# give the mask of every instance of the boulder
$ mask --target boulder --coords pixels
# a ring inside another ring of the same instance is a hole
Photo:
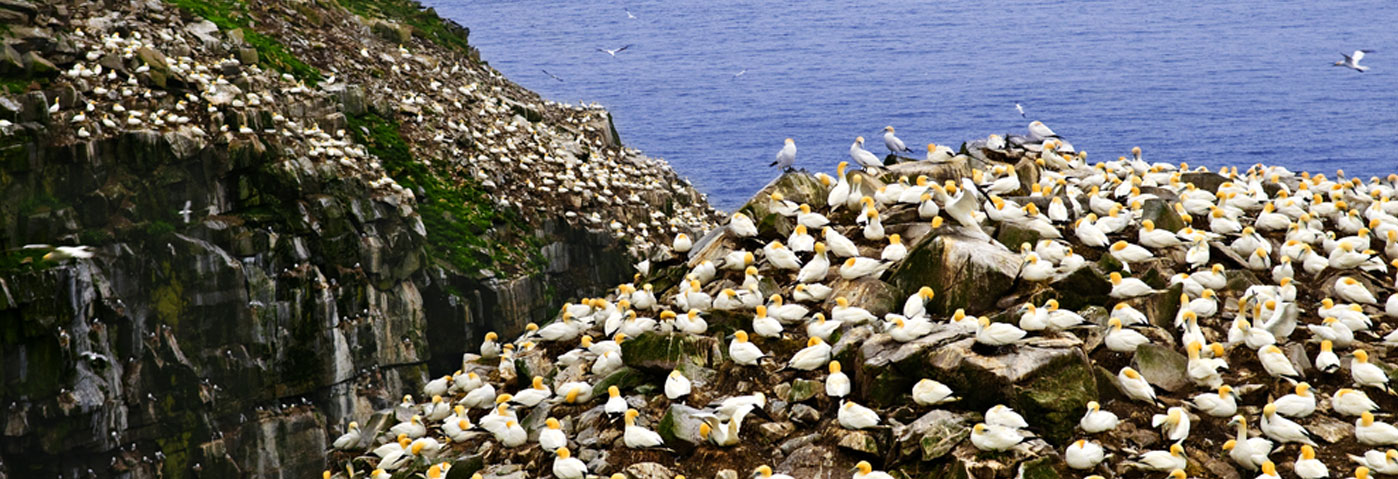
[[[896,445],[893,454],[908,461],[931,461],[944,456],[969,436],[974,420],[970,415],[939,409],[935,409],[919,418],[911,424],[895,426],[893,430]]]
[[[700,444],[702,440],[699,435],[699,428],[703,421],[701,418],[709,413],[684,405],[676,404],[670,406],[666,413],[661,419],[655,430],[669,444],[676,444],[676,440],[692,444]]]
[[[671,479],[676,476],[670,469],[660,464],[653,462],[641,462],[630,465],[623,470],[624,475],[631,479]]]
[[[885,435],[879,433],[888,431],[886,429],[848,430],[841,428],[836,428],[831,430],[829,435],[834,437],[839,448],[863,454],[880,455],[883,449],[881,440]]]
[[[972,167],[967,163],[968,157],[958,157],[947,163],[935,163],[924,161],[906,162],[888,166],[887,171],[882,177],[886,180],[896,181],[901,176],[912,178],[922,175],[928,176],[930,182],[941,184],[948,180],[959,181],[962,177],[969,178],[972,173]]]
[[[1002,353],[987,354],[973,340],[945,325],[920,340],[893,347],[877,337],[862,347],[864,371],[856,378],[870,403],[888,407],[906,402],[905,396],[918,379],[928,377],[949,385],[962,399],[957,406],[971,410],[985,410],[1000,403],[1018,410],[1047,439],[1055,444],[1064,444],[1069,440],[1087,402],[1098,398],[1096,381],[1091,364],[1081,348],[1081,342],[1071,337],[1054,338],[1032,337]]]
[[[829,187],[823,185],[813,176],[802,171],[783,173],[763,188],[746,204],[737,210],[751,217],[761,234],[765,236],[775,234],[784,238],[788,236],[795,224],[794,220],[787,219],[770,211],[770,194],[779,192],[785,200],[798,204],[808,204],[817,209],[823,208],[826,204]],[[818,235],[818,231],[812,233]]]
[[[1187,357],[1168,347],[1152,343],[1140,345],[1136,351],[1134,357],[1135,368],[1150,384],[1170,392],[1177,392],[1193,386],[1186,375]]]
[[[902,298],[916,292],[921,286],[931,286],[936,296],[927,305],[931,313],[949,314],[959,308],[965,308],[968,313],[978,313],[992,309],[998,299],[1012,288],[1021,263],[1021,257],[998,243],[967,234],[956,228],[947,228],[944,233],[926,237],[910,247],[909,257],[885,275]]]
[[[718,339],[711,337],[694,336],[680,333],[674,333],[667,335],[647,334],[635,339],[623,342],[621,346],[623,361],[629,367],[660,373],[667,373],[681,364],[690,364],[696,366],[709,366],[715,358],[721,358],[720,345]]]
[[[1149,220],[1153,221],[1156,228],[1174,232],[1178,231],[1186,225],[1180,216],[1170,205],[1166,200],[1158,199],[1150,199],[1143,202],[1141,216],[1142,220]]]

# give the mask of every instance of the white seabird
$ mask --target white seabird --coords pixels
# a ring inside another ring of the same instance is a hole
[[[1372,50],[1357,50],[1348,55],[1341,53],[1345,60],[1333,62],[1333,66],[1340,66],[1349,68],[1357,71],[1361,73],[1367,71],[1370,67],[1359,65],[1359,63],[1366,54],[1375,52]]]
[[[865,169],[872,169],[882,166],[882,163],[876,155],[863,148],[864,138],[861,136],[856,138],[855,142],[850,146],[850,155],[853,160]]]

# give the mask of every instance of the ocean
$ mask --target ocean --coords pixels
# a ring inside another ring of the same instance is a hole
[[[1384,176],[1398,169],[1398,8],[1390,1],[1324,2],[1298,1],[1184,2],[1031,1],[927,2],[805,0],[800,2],[568,1],[425,0],[426,4],[471,30],[470,40],[486,61],[514,81],[556,101],[598,103],[610,109],[624,143],[670,162],[724,210],[738,207],[779,172],[767,166],[789,136],[798,146],[797,167],[831,172],[858,135],[875,154],[885,155],[881,129],[890,124],[920,158],[929,142],[952,146],[993,133],[1023,132],[1029,121],[1040,120],[1089,155],[1089,160],[1115,158],[1140,145],[1145,160],[1245,167],[1260,162],[1306,171]],[[1330,65],[1348,51],[1374,49],[1361,63],[1373,68],[1364,73]],[[596,49],[613,49],[632,45],[613,56]]]

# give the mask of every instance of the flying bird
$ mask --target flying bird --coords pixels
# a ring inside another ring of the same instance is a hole
[[[625,12],[629,20],[630,19],[637,19],[637,17],[629,11],[629,8],[625,7],[624,8]]]
[[[1016,102],[1015,107],[1018,112],[1023,118],[1027,118],[1021,104],[1017,103]]]
[[[732,78],[735,79],[744,75],[747,71],[746,69],[745,69],[733,74]]]
[[[1333,62],[1333,66],[1340,66],[1350,68],[1361,73],[1367,71],[1369,67],[1359,65],[1359,62],[1364,58],[1365,54],[1374,52],[1374,50],[1357,50],[1350,54],[1341,53],[1345,60]]]
[[[177,213],[181,215],[185,224],[188,224],[190,220],[190,216],[192,212],[191,208],[192,201],[187,200],[184,205],[183,209],[179,210]]]
[[[560,82],[564,82],[565,81],[561,78],[551,73],[546,70],[541,69],[542,72],[547,75],[551,78]]]
[[[624,46],[617,49],[611,50],[601,48],[597,48],[597,51],[603,52],[609,54],[610,56],[614,57],[619,53],[633,46],[632,43]]]

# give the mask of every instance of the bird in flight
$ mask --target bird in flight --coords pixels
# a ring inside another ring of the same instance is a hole
[[[1016,103],[1015,106],[1016,109],[1021,116],[1022,117],[1026,117],[1023,107],[1018,103]]]
[[[1350,68],[1360,72],[1368,71],[1369,67],[1359,65],[1359,63],[1366,53],[1374,53],[1374,50],[1357,50],[1350,54],[1341,53],[1345,60],[1333,62],[1333,66],[1340,66]]]
[[[632,46],[632,43],[624,46],[617,49],[611,50],[601,48],[597,48],[598,51],[609,54],[610,56],[615,57],[619,53],[626,50]]]
[[[631,19],[636,19],[637,17],[629,11],[629,8],[625,7],[624,8],[625,12],[628,18]]]
[[[563,82],[565,81],[561,78],[551,73],[546,70],[541,69],[542,72],[547,75],[553,79],[559,81],[559,82]]]
[[[742,76],[748,71],[745,69],[733,74],[732,78],[736,79],[737,78]]]

